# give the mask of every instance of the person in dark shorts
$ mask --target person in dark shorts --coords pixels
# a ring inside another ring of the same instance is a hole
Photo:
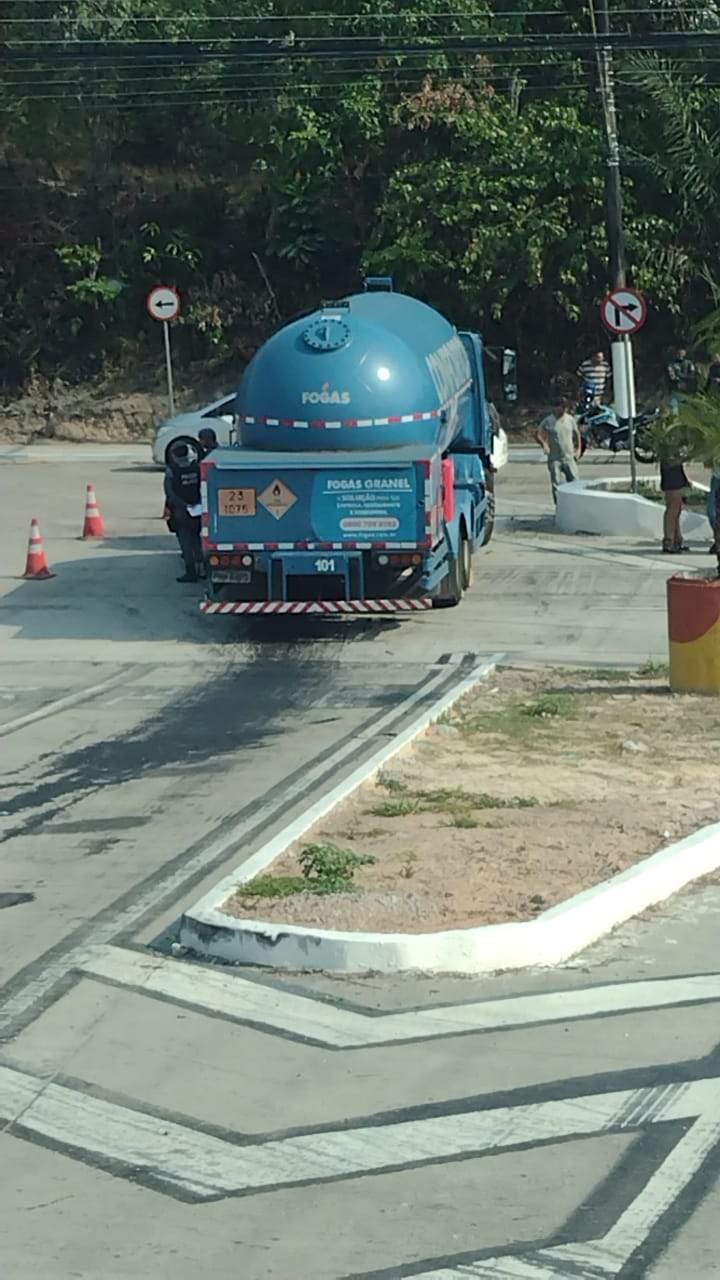
[[[662,552],[667,553],[687,552],[691,549],[683,543],[680,527],[680,522],[685,494],[691,487],[682,462],[661,462],[661,479],[660,484],[665,500]]]

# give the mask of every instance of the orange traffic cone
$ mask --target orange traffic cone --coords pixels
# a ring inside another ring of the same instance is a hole
[[[93,484],[88,484],[84,522],[82,534],[82,539],[102,539],[105,535],[104,522],[98,507]]]
[[[56,575],[50,571],[44,551],[43,543],[37,518],[32,517],[31,523],[25,571],[23,578],[48,579]]]

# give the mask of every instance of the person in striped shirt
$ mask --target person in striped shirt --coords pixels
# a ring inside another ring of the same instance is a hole
[[[577,370],[577,375],[582,381],[582,402],[586,408],[602,403],[610,376],[610,366],[603,352],[600,350],[585,359],[579,366]]]

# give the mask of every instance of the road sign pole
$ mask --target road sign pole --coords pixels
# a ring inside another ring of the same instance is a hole
[[[635,415],[634,394],[634,384],[632,364],[632,348],[629,336],[624,334],[622,341],[623,345],[625,384],[628,421],[628,445],[630,456],[631,482],[631,493],[637,493],[637,469],[635,451],[635,436],[634,419]]]
[[[167,321],[162,321],[163,329],[166,367],[170,413],[172,417],[175,413],[174,394],[173,375],[171,353],[169,325]]]

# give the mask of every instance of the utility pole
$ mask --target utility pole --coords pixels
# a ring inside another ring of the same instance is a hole
[[[625,249],[619,147],[614,84],[614,67],[612,47],[608,44],[599,46],[597,55],[601,94],[608,148],[606,179],[607,229],[609,252],[609,271],[611,288],[623,287],[626,283]],[[610,21],[608,0],[597,0],[597,29],[595,34],[600,38],[610,34]]]
[[[614,64],[612,47],[609,42],[598,46],[597,56],[600,87],[608,149],[606,178],[607,231],[609,256],[609,282],[612,289],[623,288],[626,284],[626,264],[619,145],[614,79]],[[632,347],[629,336],[611,343],[614,393],[616,408],[619,417],[627,420],[631,478],[631,492],[637,492],[637,468],[636,464],[634,419],[636,411]],[[609,0],[597,0],[597,25],[592,0],[590,10],[594,31],[599,42],[610,35]]]

